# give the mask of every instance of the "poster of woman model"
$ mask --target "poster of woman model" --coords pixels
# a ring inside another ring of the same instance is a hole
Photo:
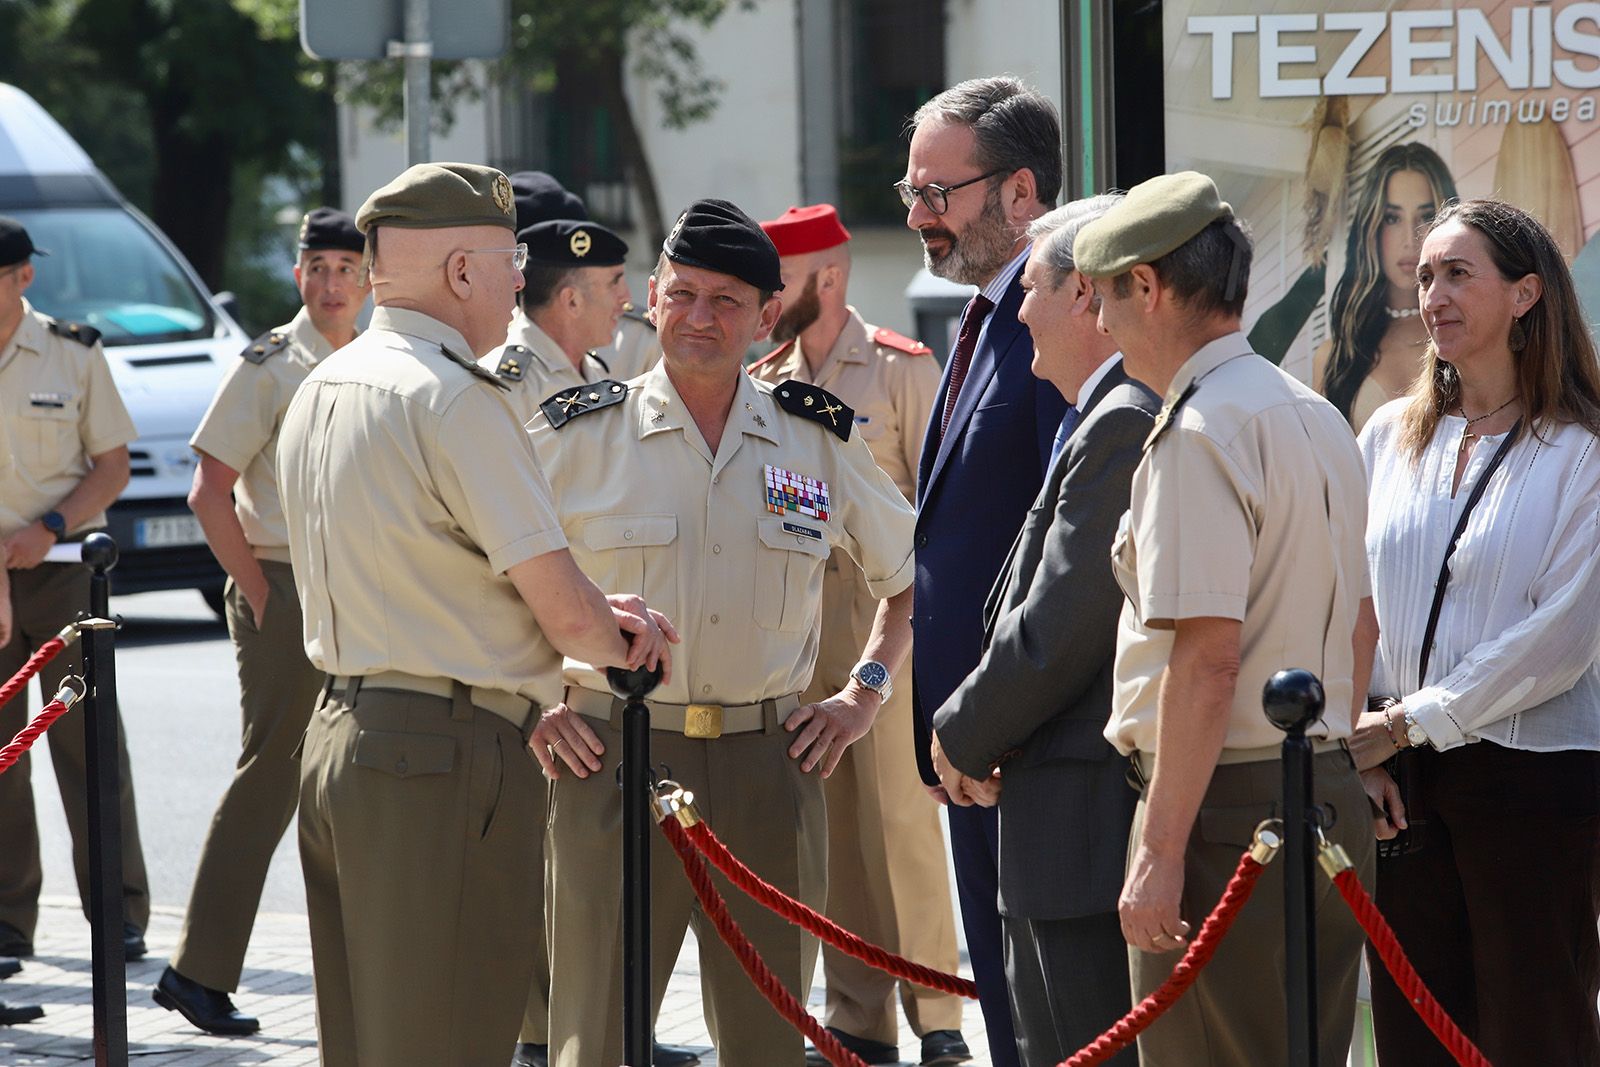
[[[1208,172],[1254,233],[1256,252],[1244,322],[1257,349],[1324,393],[1359,427],[1379,404],[1405,391],[1420,365],[1424,341],[1414,282],[1420,229],[1449,197],[1494,196],[1516,203],[1545,223],[1570,261],[1592,321],[1600,314],[1600,2],[1439,4],[1413,0],[1279,0],[1268,14],[1249,0],[1168,0],[1164,7],[1166,169]]]

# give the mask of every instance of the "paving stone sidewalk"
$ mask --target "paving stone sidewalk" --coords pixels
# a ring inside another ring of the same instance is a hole
[[[258,918],[236,1003],[262,1020],[262,1033],[250,1038],[216,1038],[197,1032],[178,1015],[153,1004],[149,994],[180,932],[181,910],[157,907],[147,934],[150,956],[128,966],[128,1019],[130,1062],[135,1067],[172,1064],[187,1067],[269,1064],[291,1067],[317,1063],[309,936],[304,915],[264,914]],[[36,955],[17,976],[0,984],[0,1000],[13,1004],[42,1004],[48,1014],[36,1023],[0,1029],[0,1063],[9,1067],[40,1067],[93,1062],[92,1035],[93,1026],[89,928],[73,899],[45,898],[35,941]],[[662,1041],[704,1049],[702,1064],[716,1064],[702,1016],[694,940],[691,933],[679,958],[659,1019],[658,1036]],[[974,1005],[968,1008],[964,1032],[979,1054],[973,1064],[987,1067],[981,1016]],[[919,1044],[902,1022],[901,1050],[914,1061]],[[811,1010],[820,1013],[821,986],[813,990]]]

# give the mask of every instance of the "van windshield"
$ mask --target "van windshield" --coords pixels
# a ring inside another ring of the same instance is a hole
[[[106,346],[204,338],[214,331],[209,303],[169,251],[134,217],[118,207],[17,210],[12,214],[27,228],[35,244],[52,254],[34,260],[36,275],[25,296],[36,309],[56,318],[89,324],[99,330]]]

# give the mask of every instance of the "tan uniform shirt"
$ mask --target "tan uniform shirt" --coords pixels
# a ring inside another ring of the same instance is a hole
[[[649,321],[636,313],[626,313],[619,321],[613,343],[598,350],[595,354],[609,368],[605,376],[620,381],[628,381],[653,368],[660,360],[662,354],[655,330]]]
[[[570,359],[555,341],[519,307],[515,309],[506,344],[479,360],[480,367],[502,378],[510,388],[508,394],[522,426],[538,414],[538,404],[562,389],[615,377],[591,354],[585,354],[581,367],[574,366]],[[514,351],[517,345],[524,351]]]
[[[559,699],[559,659],[506,574],[508,567],[565,546],[549,489],[524,432],[514,424],[504,392],[482,377],[461,334],[426,314],[382,306],[374,311],[369,330],[314,369],[296,393],[283,422],[277,467],[296,582],[304,610],[306,653],[315,667],[335,675],[361,675],[392,669],[517,693],[543,706]]]
[[[281,424],[293,394],[316,364],[335,350],[332,345],[313,325],[309,315],[303,307],[291,321],[272,332],[288,337],[289,343],[257,364],[241,357],[228,371],[190,442],[192,448],[225,464],[240,475],[233,492],[236,516],[257,558],[289,563],[288,533],[278,490],[276,457]]]
[[[854,409],[856,430],[868,445],[876,462],[908,500],[913,499],[925,430],[940,380],[941,369],[927,348],[869,326],[853,307],[840,335],[814,375],[799,340],[751,366],[752,376],[772,384],[791,379],[812,383],[828,390]],[[821,646],[816,667],[819,680],[841,686],[857,662],[870,631],[877,605],[860,570],[842,552],[832,552],[825,573],[822,606]]]
[[[847,444],[810,418],[790,414],[778,406],[770,388],[742,373],[717,453],[713,456],[662,365],[631,384],[622,402],[577,416],[556,431],[541,414],[529,431],[561,506],[561,520],[578,563],[606,593],[636,593],[675,622],[684,640],[674,650],[673,679],[653,695],[664,703],[714,702],[733,706],[798,693],[807,686],[816,657],[823,567],[831,548],[842,548],[861,566],[873,596],[890,597],[912,584],[914,513],[856,433]],[[812,500],[827,492],[826,518],[768,507],[767,475],[785,472],[813,481]],[[604,693],[605,676],[586,665],[567,661],[566,682]]]
[[[116,388],[100,343],[87,345],[49,330],[52,319],[37,312],[23,299],[23,316],[12,338],[0,354],[0,416],[8,423],[15,463],[0,469],[0,538],[15,533],[55,507],[73,491],[91,468],[90,458],[131,443],[138,434]],[[68,533],[104,526],[106,518],[102,512]]]
[[[1180,368],[1167,393],[1166,408],[1194,387],[1172,415],[1161,418],[1133,479],[1131,507],[1113,546],[1113,566],[1127,598],[1119,621],[1113,711],[1104,735],[1122,752],[1156,752],[1158,692],[1173,647],[1173,620],[1215,616],[1242,621],[1241,664],[1224,749],[1251,750],[1280,746],[1284,735],[1263,715],[1262,692],[1267,679],[1282,668],[1308,668],[1323,681],[1327,700],[1324,718],[1307,732],[1318,738],[1346,738],[1351,734],[1352,638],[1360,600],[1369,594],[1364,538],[1367,505],[1364,467],[1348,425],[1331,404],[1251,351],[1244,334],[1233,333],[1203,346]]]

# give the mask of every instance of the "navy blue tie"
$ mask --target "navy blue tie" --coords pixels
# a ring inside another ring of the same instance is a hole
[[[1080,413],[1076,406],[1069,404],[1067,407],[1052,443],[1050,457],[1051,466],[1059,455],[1068,439],[1078,423],[1080,418]]]

